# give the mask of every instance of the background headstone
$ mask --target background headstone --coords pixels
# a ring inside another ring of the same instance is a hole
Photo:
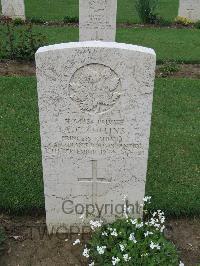
[[[200,0],[179,0],[179,10],[178,15],[182,17],[185,17],[195,22],[196,21],[200,20]]]
[[[116,26],[117,4],[117,0],[79,0],[79,40],[82,41],[98,40],[105,41],[115,41],[116,31]]]
[[[100,208],[106,204],[113,205],[113,212],[103,209],[101,214],[108,221],[114,220],[116,213],[116,206],[123,203],[123,196],[127,195],[128,203],[133,204],[141,202],[144,196],[148,154],[154,81],[156,58],[154,51],[147,48],[124,44],[91,41],[87,42],[61,44],[40,48],[36,54],[41,139],[43,162],[43,170],[48,232],[54,231],[61,226],[67,227],[76,223],[80,224],[80,211],[89,204]],[[135,212],[136,216],[142,215]]]
[[[25,11],[24,0],[1,0],[2,12],[3,15],[6,16],[11,17],[13,19],[20,18],[24,20],[25,20]]]

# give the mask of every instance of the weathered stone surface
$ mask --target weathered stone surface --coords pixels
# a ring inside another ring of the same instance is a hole
[[[80,224],[81,222],[79,218],[84,206],[84,214],[89,203],[94,205],[88,209],[97,211],[102,208],[101,214],[107,221],[111,221],[123,209],[117,204],[123,204],[123,195],[127,195],[129,204],[135,204],[140,203],[144,195],[147,165],[152,106],[155,66],[156,60],[154,51],[147,48],[124,44],[91,41],[87,42],[61,44],[40,48],[36,55],[41,141],[43,160],[43,169],[47,222],[48,227],[50,231],[63,225],[67,227],[75,223]],[[142,214],[137,213],[135,208],[135,217]]]
[[[25,20],[25,11],[24,0],[1,0],[2,12],[3,15],[6,16],[11,17],[13,19],[20,18],[24,20]]]
[[[200,20],[200,0],[179,0],[179,10],[178,15],[182,17],[185,17],[195,22],[196,21]]]
[[[115,41],[116,29],[117,2],[117,0],[79,0],[79,40],[82,41],[98,40],[105,41]]]

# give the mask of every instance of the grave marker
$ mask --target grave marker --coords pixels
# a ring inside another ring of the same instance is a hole
[[[179,16],[187,18],[193,21],[194,22],[200,20],[200,0],[180,0],[179,3],[179,10],[178,14]]]
[[[1,0],[2,12],[3,15],[9,17],[13,19],[20,18],[24,20],[25,20],[25,11],[24,0]]]
[[[117,0],[79,0],[79,40],[82,41],[98,40],[105,41],[115,41],[116,29],[117,2]]]
[[[141,203],[144,196],[147,166],[152,107],[155,68],[156,60],[154,50],[133,45],[108,42],[89,41],[77,43],[59,44],[41,48],[37,51],[36,56],[41,141],[43,161],[43,170],[47,224],[49,232],[53,232],[62,226],[67,227],[76,224],[81,224],[80,213],[75,212],[74,206],[84,206],[91,205],[100,208],[106,204],[113,204],[113,210],[119,204],[123,204],[123,196],[127,195],[129,204]],[[102,213],[104,220],[111,221],[115,219],[116,213]],[[72,203],[67,209],[73,208],[69,215],[62,210],[63,202]],[[141,216],[141,213],[134,216]]]

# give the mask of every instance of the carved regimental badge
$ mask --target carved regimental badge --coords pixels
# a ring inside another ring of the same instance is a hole
[[[100,11],[105,9],[108,3],[107,4],[107,0],[89,0],[89,6],[90,8],[96,10],[94,11],[99,11],[100,9]]]
[[[69,91],[70,97],[79,107],[81,111],[91,113],[103,113],[111,109],[116,103],[119,99],[121,94],[121,83],[120,79],[116,73],[111,68],[101,64],[89,64],[78,69],[73,75],[70,81],[69,86]]]

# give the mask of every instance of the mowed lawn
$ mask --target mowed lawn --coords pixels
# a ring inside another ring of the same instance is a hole
[[[38,0],[25,0],[26,14],[27,18],[41,18],[47,20],[62,20],[66,16],[74,17],[78,17],[79,13],[79,0]],[[140,22],[136,11],[135,4],[135,0],[118,0],[118,7],[117,22],[127,22],[136,23]],[[158,3],[157,13],[165,19],[169,21],[174,21],[174,19],[178,13],[178,0],[159,0]]]
[[[150,147],[146,193],[153,196],[153,209],[164,209],[168,215],[200,215],[200,182],[198,165],[199,163],[199,141],[198,137],[200,132],[199,115],[200,80],[172,79],[157,79],[155,87]],[[44,203],[41,160],[39,129],[36,84],[36,79],[33,77],[22,78],[16,77],[0,77],[0,155],[0,209],[12,212],[30,212],[34,209],[44,209]]]
[[[175,29],[161,28],[163,29],[155,28],[133,28],[129,29],[119,28],[117,31],[117,38],[116,38],[118,42],[135,44],[153,48],[157,55],[157,61],[162,62],[168,60],[173,60],[182,63],[200,63],[200,30],[196,29]],[[57,43],[74,41],[78,41],[78,28],[66,27],[56,27],[34,26],[34,32],[41,33],[46,37],[46,44],[53,44]],[[4,33],[6,28],[4,26],[0,26],[0,41],[5,42],[6,33]],[[21,25],[16,28],[16,33],[23,28]],[[0,58],[3,58],[3,52],[0,51]]]

